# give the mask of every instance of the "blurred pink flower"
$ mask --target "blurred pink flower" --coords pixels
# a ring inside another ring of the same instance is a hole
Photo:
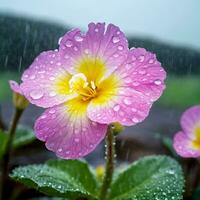
[[[82,34],[79,29],[71,30],[59,39],[59,49],[54,51],[49,51],[41,53],[24,73],[22,77],[22,82],[20,86],[26,98],[32,103],[36,105],[47,109],[35,123],[35,128],[36,136],[41,140],[46,142],[46,147],[50,150],[56,152],[57,156],[67,159],[75,159],[84,156],[93,150],[102,140],[105,136],[108,124],[114,122],[118,122],[124,125],[130,126],[142,121],[147,116],[153,102],[159,98],[165,88],[164,81],[166,74],[160,63],[157,60],[155,55],[142,48],[134,48],[129,50],[127,40],[119,28],[110,23],[106,28],[105,23],[89,23],[89,29],[86,34]]]
[[[184,112],[181,118],[181,121],[180,121],[183,131],[180,131],[175,135],[174,140],[174,144],[173,144],[176,151],[180,156],[188,158],[192,158],[200,157],[200,106],[193,106]]]

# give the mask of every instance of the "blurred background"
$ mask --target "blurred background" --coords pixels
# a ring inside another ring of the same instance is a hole
[[[103,0],[99,1],[91,0],[58,0],[54,1],[48,0],[36,0],[32,1],[22,0],[0,0],[0,101],[2,113],[6,126],[10,119],[12,111],[11,100],[11,92],[8,85],[8,79],[18,80],[24,69],[28,67],[41,51],[58,48],[58,38],[71,28],[78,27],[86,31],[88,22],[101,22],[112,23],[118,26],[124,31],[128,38],[130,47],[143,47],[157,54],[158,60],[161,62],[168,74],[166,82],[167,86],[163,96],[160,99],[153,107],[148,118],[143,122],[136,126],[127,128],[118,138],[117,147],[118,155],[118,159],[124,161],[131,161],[143,155],[166,153],[162,141],[163,137],[172,138],[174,134],[180,129],[179,120],[181,113],[187,108],[193,105],[200,104],[200,16],[199,8],[200,6],[200,0],[170,0],[166,1],[158,0],[151,1],[147,0],[141,0],[137,1],[131,0],[118,1],[114,0]],[[21,164],[41,162],[54,155],[46,152],[43,144],[36,140],[33,146],[33,150],[27,147],[28,150],[24,156],[24,149],[16,153],[15,160],[13,161],[16,165]],[[26,111],[21,122],[32,127],[36,118],[43,111],[31,105]],[[86,158],[95,165],[103,162],[103,144]]]

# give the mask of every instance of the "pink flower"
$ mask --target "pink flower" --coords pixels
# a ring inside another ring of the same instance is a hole
[[[184,112],[181,118],[181,124],[183,131],[180,131],[175,135],[174,140],[174,144],[173,144],[176,151],[179,155],[186,158],[189,158],[194,157],[192,158],[200,157],[200,106],[193,106]]]
[[[57,156],[67,159],[75,159],[84,156],[93,150],[102,140],[105,136],[108,124],[114,122],[118,122],[124,125],[130,126],[142,121],[147,116],[153,102],[159,98],[165,88],[164,81],[166,74],[160,63],[157,60],[155,55],[142,48],[134,48],[129,50],[127,40],[119,28],[111,24],[106,27],[104,23],[89,23],[89,29],[86,34],[82,34],[79,29],[72,30],[64,35],[59,41],[59,49],[54,51],[49,51],[41,53],[24,73],[20,87],[28,100],[32,103],[36,105],[47,109],[35,123],[35,128],[36,136],[41,140],[46,142],[46,147],[50,150],[56,152]]]

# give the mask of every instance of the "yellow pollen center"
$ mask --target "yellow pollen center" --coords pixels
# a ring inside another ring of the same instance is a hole
[[[198,149],[200,149],[200,125],[199,125],[194,129],[195,137],[195,138],[192,142],[192,144],[193,148]]]
[[[78,73],[78,74],[73,75],[71,79],[69,81],[70,92],[75,93],[76,93],[81,96],[82,96],[82,100],[86,101],[92,99],[90,98],[94,98],[97,94],[97,88],[94,81],[90,81],[90,82],[87,81],[87,77],[82,73]]]

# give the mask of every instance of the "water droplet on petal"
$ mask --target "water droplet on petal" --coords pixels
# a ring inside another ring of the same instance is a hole
[[[50,98],[51,97],[52,97],[56,96],[56,92],[52,91],[49,93]]]
[[[113,110],[117,112],[117,110],[118,112],[120,108],[120,104],[119,106],[118,104],[114,106]]]
[[[45,70],[42,70],[38,71],[39,74],[41,74],[45,73]]]
[[[161,83],[161,80],[158,79],[154,81],[154,84],[157,85],[161,85],[162,81]]]
[[[125,98],[124,101],[125,104],[127,105],[131,105],[132,103],[132,102],[129,98]]]
[[[87,49],[85,49],[84,52],[85,54],[89,54],[89,50]]]
[[[74,49],[74,51],[78,51],[78,48],[76,46],[72,49]]]
[[[71,40],[67,40],[65,44],[67,47],[72,47],[73,44]]]
[[[42,91],[38,90],[34,90],[30,92],[30,97],[35,100],[37,100],[43,97],[44,95],[44,93]]]
[[[100,30],[97,28],[95,28],[94,31],[97,32]]]
[[[119,49],[120,51],[124,49],[125,48],[121,45],[119,45],[118,47],[118,51]]]
[[[114,43],[118,43],[120,41],[119,37],[113,36],[112,41]]]
[[[149,64],[153,64],[154,63],[154,59],[150,59],[149,62]]]
[[[145,58],[144,55],[142,55],[138,57],[139,62],[143,62]]]
[[[132,118],[132,120],[134,123],[138,123],[140,121],[136,118]]]
[[[74,39],[78,42],[79,42],[83,41],[83,38],[81,36],[77,35],[76,35]]]

